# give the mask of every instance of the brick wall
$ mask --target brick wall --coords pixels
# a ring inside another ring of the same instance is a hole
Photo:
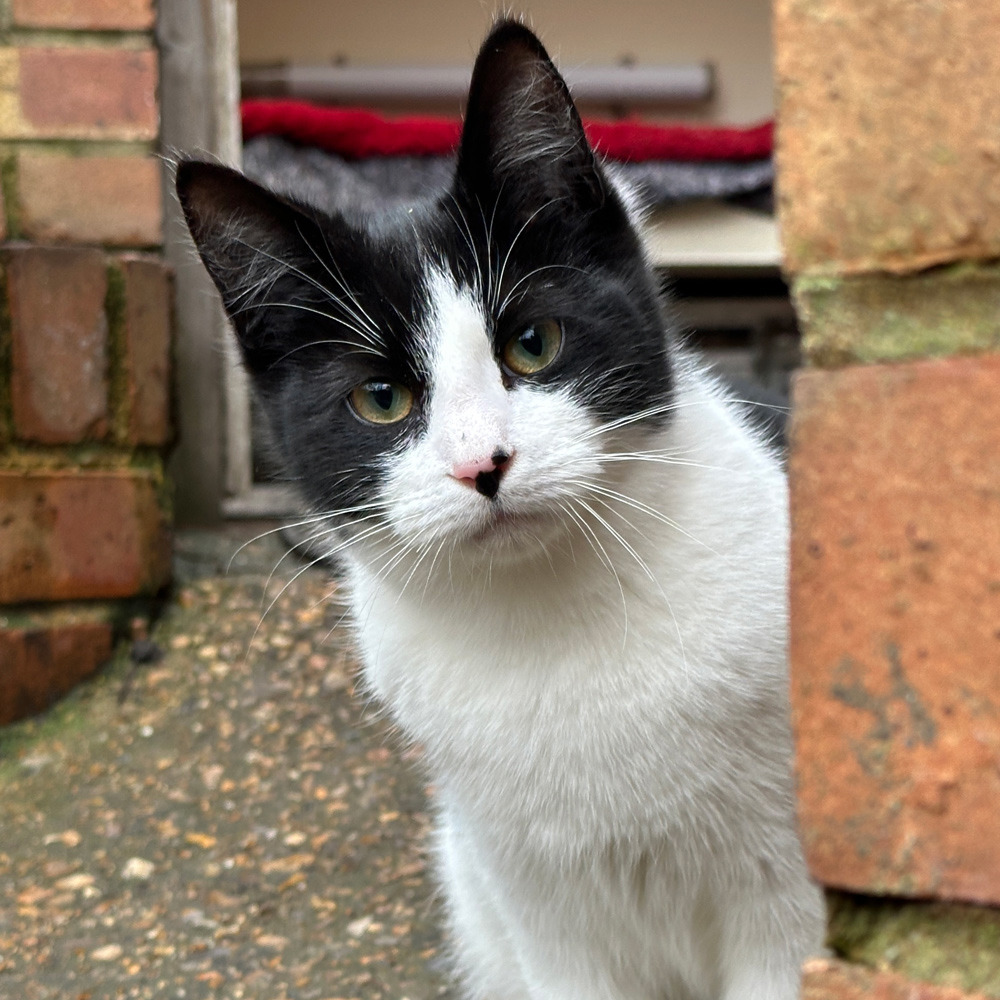
[[[780,210],[786,263],[802,325],[808,368],[796,377],[790,470],[793,525],[791,584],[792,689],[803,836],[814,876],[831,888],[831,940],[848,964],[816,961],[808,968],[806,996],[814,1000],[868,996],[941,999],[1000,994],[1000,357],[1000,33],[1000,6],[974,3],[928,4],[910,0],[777,0],[775,14],[779,107]]]
[[[6,0],[0,3],[0,344],[0,724],[42,708],[109,657],[114,638],[169,580],[170,499],[162,468],[170,437],[171,276],[161,257],[163,215],[157,146],[159,123],[153,0]]]

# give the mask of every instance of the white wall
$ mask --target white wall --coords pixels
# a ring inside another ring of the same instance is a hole
[[[564,67],[585,64],[608,65],[628,58],[643,64],[709,62],[716,68],[717,97],[696,116],[717,122],[750,123],[772,116],[770,0],[573,0],[527,0],[514,9],[524,12],[557,61]],[[470,64],[498,5],[487,5],[479,0],[238,0],[241,61],[245,64],[292,62],[315,64],[343,60],[355,64]]]

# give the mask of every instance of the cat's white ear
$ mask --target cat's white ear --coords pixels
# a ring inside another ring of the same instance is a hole
[[[520,22],[508,20],[498,24],[483,43],[474,68],[459,153],[458,178],[480,196],[508,192],[538,203],[570,198],[580,207],[600,207],[606,198],[606,185],[567,87],[538,38]]]

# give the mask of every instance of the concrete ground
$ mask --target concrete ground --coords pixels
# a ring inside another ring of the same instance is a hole
[[[136,665],[124,647],[108,669],[41,718],[0,730],[0,997],[21,1000],[108,1000],[112,998],[259,998],[263,1000],[424,1000],[451,996],[444,980],[439,918],[426,872],[430,808],[416,749],[406,747],[353,690],[355,676],[333,584],[326,573],[286,557],[279,536],[269,534],[232,557],[247,531],[239,527],[220,532],[183,533],[177,542],[177,589],[151,637],[163,657]]]

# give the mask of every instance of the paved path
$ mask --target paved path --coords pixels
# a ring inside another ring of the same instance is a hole
[[[310,569],[289,585],[260,623],[266,575],[283,551],[273,537],[241,553],[227,576],[222,573],[237,543],[231,534],[181,536],[177,563],[183,581],[152,637],[165,654],[158,663],[133,668],[125,649],[110,668],[39,720],[0,730],[0,999],[9,1000],[116,1000],[120,998],[259,998],[263,1000],[424,1000],[450,996],[442,982],[438,918],[425,872],[429,806],[416,757],[353,694],[353,667],[337,625],[340,612],[325,574]],[[284,561],[267,589],[270,601],[301,566]]]

